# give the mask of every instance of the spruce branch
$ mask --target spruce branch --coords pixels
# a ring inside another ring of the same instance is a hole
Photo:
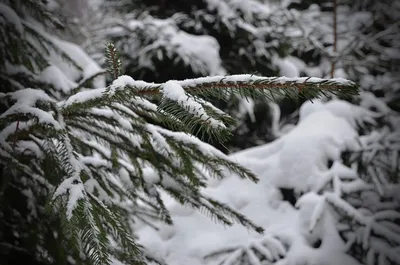
[[[261,240],[257,240],[250,243],[240,244],[233,246],[225,247],[211,252],[203,257],[204,260],[207,261],[215,260],[219,264],[232,265],[237,264],[238,259],[247,264],[255,265],[279,263],[282,258],[286,256],[289,246],[286,246],[287,242],[278,236],[273,234],[266,234]]]
[[[14,137],[12,145],[14,148],[16,143],[17,137],[17,133],[19,129],[19,125],[20,121],[18,119],[16,125],[16,126],[14,134]]]
[[[265,97],[276,102],[275,96],[284,96],[294,98],[300,96],[308,99],[317,98],[328,93],[343,97],[349,97],[359,95],[359,85],[351,81],[339,78],[333,79],[327,79],[303,77],[299,78],[273,77],[263,77],[251,75],[233,75],[229,76],[221,76],[205,77],[174,82],[179,85],[188,93],[207,96],[211,96],[224,99],[225,91],[236,93],[244,97],[256,98]],[[136,81],[127,76],[119,76],[109,88],[96,89],[96,90],[80,92],[72,96],[66,101],[61,103],[67,107],[73,103],[81,103],[83,108],[90,108],[94,101],[99,105],[118,100],[124,102],[129,102],[133,96],[160,96],[164,84],[149,83],[142,81]],[[112,68],[113,73],[120,73],[113,68]],[[112,67],[115,62],[110,60]],[[86,94],[92,94],[90,98]],[[129,97],[124,99],[125,95]]]
[[[164,84],[149,83],[142,81],[137,81],[128,76],[119,76],[109,87],[80,92],[70,97],[65,101],[58,103],[64,116],[70,116],[96,106],[109,106],[113,103],[119,103],[124,105],[132,104],[135,99],[137,104],[145,97],[152,96],[161,97],[161,104],[156,107],[154,114],[169,126],[193,134],[196,130],[201,134],[211,135],[219,142],[225,141],[231,134],[228,128],[234,121],[221,114],[219,110],[210,104],[200,100],[197,96],[213,97],[225,100],[225,96],[227,92],[251,98],[266,98],[275,101],[284,97],[294,98],[303,97],[308,99],[317,98],[330,93],[342,97],[357,95],[359,91],[356,83],[343,79],[330,79],[310,78],[262,77],[251,75],[233,75],[229,76],[221,76],[207,77],[177,81],[170,81]],[[114,74],[119,74],[118,66],[119,62],[111,45],[109,49],[109,63]],[[141,104],[151,109],[151,104]]]
[[[117,243],[133,261],[142,261],[141,249],[133,236],[127,216],[119,216],[118,212],[125,211],[137,219],[143,216],[160,219],[170,225],[173,220],[159,193],[160,189],[165,191],[180,203],[203,211],[224,224],[230,225],[236,222],[261,233],[263,229],[224,204],[202,195],[201,191],[206,185],[205,179],[209,176],[223,178],[230,172],[254,182],[258,180],[254,173],[231,160],[228,156],[197,138],[194,134],[210,134],[220,142],[230,136],[229,126],[235,122],[231,117],[202,98],[212,97],[225,99],[226,95],[234,93],[246,97],[254,98],[265,97],[274,100],[284,97],[305,97],[309,99],[329,93],[351,96],[358,93],[358,86],[350,80],[337,79],[266,77],[247,75],[215,76],[156,84],[134,80],[130,77],[121,75],[121,63],[118,53],[111,43],[106,48],[108,69],[115,80],[107,87],[78,92],[61,101],[54,100],[46,92],[29,89],[0,95],[10,102],[8,110],[0,116],[0,133],[8,136],[4,143],[0,142],[0,157],[12,149],[8,143],[15,139],[16,145],[27,138],[35,142],[44,152],[43,158],[39,157],[33,162],[27,162],[26,156],[12,152],[6,159],[19,167],[20,171],[39,180],[44,179],[55,185],[48,190],[53,194],[50,208],[58,213],[65,235],[75,246],[77,251],[83,251],[94,264],[106,264],[110,262],[110,245],[109,236],[113,236]],[[181,131],[172,131],[150,123],[155,121]],[[10,125],[20,120],[19,131],[9,131]],[[51,169],[40,169],[40,163],[53,164]],[[133,202],[130,209],[122,204],[127,201]],[[151,209],[146,214],[143,206],[137,207],[139,203]],[[159,104],[151,103],[153,98],[161,100]],[[32,121],[32,126],[25,126],[26,121]]]
[[[77,69],[82,71],[83,70],[74,59],[73,59],[55,43],[53,42],[49,36],[45,33],[39,30],[30,24],[30,23],[23,21],[24,28],[25,32],[29,34],[32,38],[37,40],[37,42],[43,50],[47,56],[52,51],[57,53],[57,54],[61,55],[62,59],[64,60],[73,66]],[[42,58],[44,64],[47,66],[48,64],[47,60],[44,58]],[[36,44],[32,43],[28,43],[33,46]],[[38,54],[38,56],[42,57],[43,55]]]
[[[78,86],[71,91],[71,95],[78,93],[81,89],[88,85],[96,78],[107,73],[107,71],[105,70],[97,72],[96,73],[88,77],[87,77],[79,82]]]
[[[204,77],[185,80],[176,82],[183,87],[186,92],[193,94],[214,96],[223,99],[223,95],[222,91],[228,91],[239,94],[244,97],[257,98],[261,96],[267,96],[269,100],[277,101],[273,97],[274,95],[278,96],[295,97],[299,96],[309,99],[321,97],[325,93],[330,93],[344,97],[351,97],[359,94],[358,85],[351,81],[339,78],[330,79],[326,79],[311,77],[291,78],[281,77],[266,77],[244,74],[242,75]],[[163,84],[149,84],[146,86],[141,83],[137,93],[142,96],[154,96],[160,94],[160,89]]]
[[[113,43],[107,43],[106,46],[106,51],[105,53],[106,57],[106,61],[108,68],[107,68],[109,72],[113,77],[115,79],[116,79],[121,75],[122,67],[122,66],[119,54],[115,47]]]

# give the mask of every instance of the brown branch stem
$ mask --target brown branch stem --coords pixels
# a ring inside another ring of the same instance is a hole
[[[246,89],[285,89],[292,88],[296,89],[300,92],[305,90],[312,85],[308,83],[304,83],[282,84],[262,84],[234,83],[236,84],[230,83],[209,83],[207,84],[200,84],[196,86],[183,86],[184,90],[189,93],[196,93],[197,91],[215,89],[225,89],[229,88]],[[336,85],[326,84],[315,84],[316,88],[317,86],[319,90],[339,90],[343,88],[345,89],[352,90],[347,86]],[[137,93],[140,95],[147,95],[152,96],[160,94],[160,90],[155,87],[155,89],[145,90],[139,90]]]
[[[17,120],[16,128],[14,134],[12,146],[15,147],[15,146],[17,139],[17,135],[16,135],[19,129],[19,120]]]
[[[117,79],[118,77],[118,75],[117,64],[115,56],[116,57],[114,46],[111,50],[110,48],[110,54],[112,59],[113,67],[114,75],[114,79]]]

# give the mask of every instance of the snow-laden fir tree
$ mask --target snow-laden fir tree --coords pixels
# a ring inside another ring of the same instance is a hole
[[[390,127],[398,124],[399,118],[380,100],[370,94],[363,97],[359,105],[336,99],[328,102],[317,100],[303,104],[300,109],[299,122],[294,125],[292,130],[271,143],[234,153],[230,157],[253,171],[261,180],[256,184],[241,180],[234,173],[221,180],[209,180],[209,185],[203,192],[241,212],[265,228],[264,234],[260,235],[238,226],[234,226],[224,229],[190,209],[186,209],[173,202],[167,202],[174,221],[173,227],[153,222],[160,230],[155,230],[143,225],[137,230],[140,242],[164,258],[167,264],[203,264],[250,265],[267,264],[292,265],[301,264],[313,265],[320,264],[328,265],[345,264],[353,265],[368,264],[400,264],[399,247],[399,206],[398,189],[399,155],[399,133],[389,131]],[[281,188],[294,190],[297,195],[295,206],[290,204],[281,195]],[[379,122],[382,116],[390,117],[389,126],[382,127]],[[369,107],[376,107],[378,111],[370,111]],[[370,178],[381,181],[377,183]]]
[[[258,235],[250,236],[235,229],[224,231],[204,220],[195,213],[190,213],[171,203],[174,218],[179,220],[174,227],[163,227],[158,236],[145,227],[139,233],[141,239],[148,247],[164,254],[167,261],[172,264],[247,264],[272,263],[279,260],[278,264],[338,264],[400,264],[400,259],[396,252],[399,246],[399,204],[397,195],[399,175],[399,119],[397,101],[398,81],[396,77],[398,70],[398,4],[390,1],[377,2],[369,1],[338,1],[335,8],[337,15],[337,40],[334,46],[333,1],[296,1],[287,6],[293,9],[289,12],[275,12],[291,22],[286,24],[279,37],[292,36],[287,53],[292,55],[278,62],[282,72],[289,71],[310,76],[329,77],[332,72],[335,76],[358,80],[362,85],[363,90],[374,93],[363,93],[349,102],[334,100],[330,102],[316,101],[314,105],[306,104],[297,112],[298,123],[287,124],[287,128],[293,128],[290,134],[280,133],[281,138],[268,145],[231,155],[237,160],[251,169],[262,179],[260,190],[250,184],[245,188],[245,184],[234,178],[215,184],[219,188],[206,191],[239,210],[268,227],[270,234],[259,240]],[[165,49],[180,63],[178,53],[184,45],[170,45],[172,38],[153,43],[136,45],[141,36],[136,37],[135,32],[149,33],[144,30],[163,19],[177,18],[173,14],[190,14],[179,21],[187,21],[191,18],[200,29],[207,28],[190,15],[196,12],[200,14],[210,13],[210,20],[216,22],[222,13],[209,12],[221,6],[233,8],[231,22],[243,22],[240,11],[252,5],[241,1],[201,1],[210,4],[205,8],[199,7],[199,3],[180,6],[173,1],[158,1],[146,2],[136,1],[137,6],[122,5],[122,9],[131,12],[132,24],[124,22],[108,31],[121,48],[138,47],[143,53],[127,53],[126,61],[135,61],[139,57],[154,58],[152,62],[156,73],[165,73],[163,65],[155,62],[172,60],[165,56]],[[265,198],[264,193],[278,193],[283,190],[285,194],[295,192],[289,200],[297,201],[298,211],[282,202],[279,195],[271,200],[280,207],[278,212],[273,210],[267,202],[272,196]],[[221,45],[219,34],[205,30],[200,34],[213,37],[219,42],[222,65],[224,61],[224,53],[235,45]],[[135,11],[140,12],[145,5],[151,16],[143,26]],[[192,33],[186,28],[174,20],[180,31]],[[187,242],[187,247],[176,250],[176,244]],[[271,218],[271,215],[279,215],[280,211],[284,211],[280,218]],[[257,58],[256,53],[248,53],[248,58]],[[198,64],[194,57],[187,63]],[[221,23],[214,23],[210,27],[218,28]],[[284,225],[280,225],[283,219],[290,219]],[[199,62],[208,57],[197,56]],[[235,34],[235,41],[244,45]],[[136,68],[145,72],[147,68]],[[223,238],[211,245],[217,238]],[[154,34],[156,40],[161,35]],[[190,76],[192,71],[184,71]],[[190,240],[201,235],[200,239]],[[176,32],[170,36],[180,35]]]
[[[384,101],[394,108],[398,103],[399,80],[397,76],[399,69],[399,50],[400,26],[398,22],[400,6],[398,2],[388,1],[347,1],[343,0],[329,1],[299,1],[290,5],[290,18],[296,25],[292,34],[304,37],[302,42],[293,43],[291,52],[311,66],[307,74],[313,71],[319,76],[330,76],[332,62],[336,62],[335,66],[334,75],[337,76],[350,78],[360,83],[365,91],[369,91],[380,97],[385,97]],[[333,16],[334,2],[336,2],[336,41],[334,41],[334,25]],[[333,50],[336,45],[336,54]]]
[[[62,26],[54,15],[47,10],[44,1],[31,0],[27,1],[1,1],[0,6],[1,41],[0,48],[1,116],[1,154],[0,229],[0,264],[13,264],[43,262],[50,257],[54,263],[65,264],[66,256],[62,254],[69,248],[59,230],[59,219],[52,217],[44,218],[44,210],[49,192],[59,182],[56,163],[52,159],[53,154],[42,160],[33,160],[37,157],[43,157],[51,150],[41,147],[41,134],[51,133],[46,124],[50,106],[46,101],[50,98],[54,100],[60,100],[86,87],[105,87],[104,77],[99,76],[105,72],[77,46],[54,37],[46,32],[57,32]],[[26,165],[18,164],[16,158],[25,160]],[[18,105],[12,104],[19,98],[23,99]],[[35,129],[38,139],[29,133]],[[31,170],[41,172],[38,174],[31,174]],[[17,170],[25,171],[24,175]],[[54,155],[58,154],[53,149]]]
[[[261,234],[263,228],[232,208],[202,192],[209,178],[223,179],[229,172],[243,179],[258,180],[253,172],[199,139],[207,134],[221,142],[230,136],[229,126],[235,122],[231,117],[203,99],[209,97],[224,99],[227,93],[234,93],[251,98],[265,97],[271,99],[282,97],[297,97],[312,98],[331,93],[344,96],[355,96],[358,92],[356,83],[342,79],[263,77],[252,75],[215,76],[158,83],[139,81],[121,73],[121,62],[117,51],[112,44],[106,45],[108,69],[113,81],[106,86],[102,70],[76,45],[61,40],[48,33],[61,25],[47,7],[47,1],[31,0],[27,1],[3,1],[0,6],[2,28],[1,33],[1,77],[5,89],[1,92],[0,141],[1,172],[0,215],[0,260],[7,264],[23,263],[52,264],[106,264],[122,262],[126,264],[141,264],[149,262],[161,262],[137,242],[135,224],[139,222],[150,226],[156,219],[170,225],[173,221],[162,197],[167,194],[179,203],[204,213],[226,225],[238,223]],[[158,105],[151,102],[157,98]]]
[[[138,233],[143,244],[163,255],[168,264],[222,264],[226,265],[263,264],[293,265],[300,264],[355,264],[400,264],[399,248],[400,244],[399,208],[400,150],[399,112],[394,102],[398,84],[395,75],[397,67],[395,52],[398,38],[397,5],[384,2],[374,7],[371,2],[352,1],[350,6],[337,0],[337,54],[332,53],[333,47],[332,1],[325,1],[327,6],[309,6],[311,1],[299,1],[302,12],[292,10],[295,19],[301,19],[296,26],[286,28],[289,32],[307,37],[289,48],[293,55],[286,59],[303,74],[327,77],[332,73],[332,61],[336,61],[334,71],[336,77],[353,77],[360,81],[365,87],[360,96],[348,101],[327,98],[302,105],[298,113],[298,122],[288,125],[292,129],[271,143],[232,154],[232,158],[253,171],[261,181],[256,185],[231,176],[219,181],[210,181],[210,186],[204,192],[242,212],[266,228],[263,237],[236,226],[223,230],[195,212],[184,209],[175,203],[169,204],[175,223],[174,227],[158,225],[161,229],[156,233],[144,226]],[[286,198],[281,195],[281,190],[294,191],[294,207],[285,202]],[[386,83],[376,82],[384,77]],[[369,22],[373,24],[372,28],[366,26]],[[370,39],[364,35],[376,36]]]
[[[365,213],[363,221],[358,221],[358,226],[351,222],[358,218],[343,218],[344,225],[342,235],[348,242],[348,251],[360,261],[369,264],[400,264],[399,257],[388,254],[394,249],[398,248],[398,241],[386,238],[373,232],[370,225],[366,225],[372,219],[380,220],[382,224],[389,227],[394,238],[399,232],[399,208],[398,199],[395,195],[400,177],[399,168],[399,118],[398,97],[399,81],[396,76],[399,70],[398,57],[400,34],[400,26],[398,22],[400,7],[397,2],[383,1],[378,3],[373,1],[319,1],[316,5],[303,1],[294,5],[299,10],[292,10],[292,18],[297,24],[300,34],[307,37],[297,48],[297,55],[304,60],[305,64],[299,64],[304,73],[322,77],[329,76],[333,73],[335,77],[351,78],[359,82],[363,91],[354,103],[374,112],[376,117],[374,124],[360,130],[364,135],[359,139],[366,146],[357,151],[343,153],[343,158],[346,163],[356,168],[360,178],[374,185],[373,189],[362,189],[356,193],[344,197],[348,202],[359,208]],[[333,18],[336,12],[336,25]],[[336,27],[336,39],[334,34]]]

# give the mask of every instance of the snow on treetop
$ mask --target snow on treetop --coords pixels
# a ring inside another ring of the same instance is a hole
[[[66,194],[68,194],[68,202],[67,206],[66,213],[68,220],[72,217],[72,213],[75,208],[77,205],[78,200],[83,199],[85,196],[85,188],[81,181],[75,178],[71,177],[64,180],[57,188],[53,195],[53,198]]]
[[[223,69],[219,53],[220,47],[217,41],[214,37],[204,35],[200,36],[189,34],[179,29],[171,18],[167,19],[157,19],[149,16],[142,20],[132,20],[127,23],[131,31],[138,30],[144,30],[147,38],[151,39],[150,44],[145,47],[141,48],[138,54],[140,65],[144,66],[153,67],[153,61],[155,57],[161,60],[163,56],[170,56],[176,53],[183,62],[191,67],[194,72],[204,75],[208,74],[212,75],[221,74],[225,74],[226,71]],[[161,47],[166,51],[164,54],[159,51]]]
[[[164,135],[174,138],[178,141],[184,144],[186,143],[195,144],[203,154],[217,157],[227,159],[225,158],[229,158],[222,152],[209,144],[205,143],[196,137],[192,135],[187,134],[183,132],[176,132],[164,129],[162,127],[154,126],[153,124],[152,128],[156,129],[158,132]]]
[[[34,77],[32,78],[38,78],[34,75],[31,74],[33,73],[32,72],[28,70],[25,66],[21,65],[16,65],[10,64],[10,63],[6,61],[5,64],[5,69],[8,73],[12,75],[13,74],[17,74],[22,73],[20,74],[32,75]]]
[[[82,48],[75,44],[65,41],[59,39],[49,35],[43,32],[40,33],[45,36],[58,47],[82,69],[79,69],[70,62],[66,61],[57,51],[50,50],[49,60],[60,69],[63,74],[72,81],[76,81],[80,79],[84,80],[89,78],[99,73],[105,71],[96,63],[84,52]],[[93,87],[98,88],[105,87],[106,85],[104,76],[97,76],[93,81]]]
[[[38,118],[39,122],[52,125],[57,129],[61,128],[59,123],[55,120],[51,113],[40,109],[35,106],[38,101],[51,102],[55,101],[49,97],[44,91],[30,88],[26,88],[28,89],[24,89],[2,95],[9,95],[13,99],[17,101],[14,104],[3,113],[2,113],[0,117],[5,117],[9,115],[16,114],[29,114],[34,116]]]
[[[131,77],[126,75],[122,75],[120,76],[112,82],[112,84],[110,87],[110,91],[111,93],[115,93],[115,90],[119,88],[122,88],[126,86],[135,86],[135,80]]]
[[[327,109],[336,115],[344,119],[348,122],[353,126],[362,125],[363,123],[367,123],[374,124],[375,122],[374,118],[378,118],[378,114],[367,109],[363,107],[359,107],[345,101],[331,101],[324,103],[319,99],[313,100],[313,104],[305,104],[301,106],[300,111],[300,119],[303,119],[312,113],[319,111],[323,109]]]
[[[17,127],[17,123],[18,125],[19,130],[23,130],[33,125],[33,121],[31,120],[27,122],[14,122],[5,127],[4,129],[0,131],[0,136],[2,139],[6,139],[14,133]]]
[[[33,106],[37,101],[46,101],[53,102],[54,100],[47,95],[44,91],[30,88],[27,88],[23,90],[14,91],[16,92],[7,93],[7,95],[10,95],[12,99],[16,100],[18,104],[25,104],[29,106]]]
[[[255,15],[265,18],[271,13],[271,7],[266,3],[260,3],[259,1],[249,0],[245,1],[237,0],[224,1],[216,0],[207,0],[208,9],[212,11],[217,10],[219,16],[226,20],[234,18],[238,18],[236,13],[238,10],[244,14],[244,18],[249,22],[253,21]]]
[[[103,97],[105,92],[111,96],[119,89],[135,89],[135,91],[152,92],[149,94],[157,94],[158,89],[166,98],[176,101],[184,107],[188,108],[188,111],[204,120],[209,120],[212,125],[222,126],[223,125],[219,122],[209,118],[201,105],[201,100],[195,100],[185,94],[185,89],[191,89],[205,85],[213,85],[224,84],[228,88],[235,88],[239,84],[245,85],[246,84],[255,85],[259,82],[261,88],[270,89],[283,89],[286,87],[291,87],[300,89],[303,85],[307,86],[315,83],[321,90],[325,84],[326,88],[334,90],[341,87],[354,87],[356,93],[356,84],[352,81],[341,78],[328,79],[324,79],[313,77],[265,77],[245,74],[223,76],[222,75],[202,77],[193,79],[178,80],[171,80],[164,84],[150,83],[134,80],[131,77],[123,75],[114,80],[111,86],[107,88],[99,88],[80,92],[70,97],[66,100],[58,103],[59,106],[67,107],[75,103],[81,103]],[[152,103],[142,103],[153,109]]]
[[[6,5],[2,3],[0,3],[0,24],[4,24],[4,21],[12,24],[19,34],[22,34],[23,32],[23,28],[22,23],[18,15],[13,9]]]
[[[66,107],[70,106],[75,103],[84,103],[84,102],[98,98],[101,98],[104,94],[106,90],[105,88],[96,88],[98,89],[93,89],[79,92],[73,95],[66,100],[62,101],[61,101],[57,103],[59,106]]]
[[[170,41],[171,45],[175,47],[176,51],[184,61],[186,64],[191,65],[194,71],[203,74],[211,74],[209,75],[223,74],[226,72],[223,68],[221,59],[219,53],[220,47],[217,41],[214,37],[208,36],[199,36],[188,34],[184,31],[180,31],[175,34],[171,35],[173,36]]]
[[[138,90],[143,90],[146,88],[154,86],[153,87],[156,85],[154,83],[150,83],[143,81],[139,80],[135,80],[131,77],[126,75],[122,75],[120,76],[112,82],[112,84],[110,87],[110,92],[113,93],[114,93],[116,89],[120,89],[126,87],[124,86],[128,86],[131,88]]]
[[[73,88],[77,87],[77,83],[76,83],[72,81],[67,77],[64,74],[59,68],[54,65],[51,65],[44,69],[40,75],[41,80],[48,83],[53,85],[55,88],[60,90],[64,92],[65,93],[70,93]]]
[[[247,82],[262,81],[269,80],[279,84],[294,83],[298,84],[305,83],[320,83],[328,79],[324,79],[315,77],[265,77],[247,74],[239,74],[235,75],[223,76],[219,75],[215,76],[202,77],[194,79],[188,79],[180,81],[180,85],[185,86],[194,86],[203,83],[219,82],[223,83],[236,82]],[[354,82],[341,78],[333,78],[328,81],[334,83],[337,85],[350,86],[354,85]]]
[[[127,86],[133,89],[142,90],[149,87],[160,86],[153,83],[149,83],[142,81],[137,81],[129,76],[123,75],[115,79],[112,84],[108,87],[109,89],[105,87],[88,90],[79,92],[73,95],[66,100],[58,103],[59,106],[68,107],[75,103],[83,103],[87,101],[103,97],[106,92],[110,95],[115,94],[118,89],[123,89]]]
[[[161,91],[164,97],[176,102],[184,108],[190,113],[205,121],[209,122],[211,126],[225,128],[225,124],[223,122],[216,120],[208,115],[201,104],[196,101],[184,92],[185,91],[179,83],[175,81],[168,81],[162,86]]]

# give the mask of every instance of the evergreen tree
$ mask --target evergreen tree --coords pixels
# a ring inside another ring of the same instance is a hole
[[[307,75],[326,77],[330,76],[348,78],[360,82],[362,91],[359,97],[354,97],[350,102],[374,112],[375,119],[370,125],[359,128],[360,136],[359,140],[363,146],[356,151],[348,151],[342,153],[342,159],[345,164],[356,168],[357,175],[361,180],[373,185],[373,188],[362,188],[342,196],[343,200],[355,208],[350,212],[339,205],[334,206],[341,217],[340,222],[342,227],[341,236],[347,243],[348,252],[364,264],[400,264],[400,259],[392,255],[399,243],[388,234],[383,235],[376,231],[372,232],[366,223],[375,216],[383,216],[377,218],[376,229],[381,224],[389,227],[394,238],[398,233],[399,212],[398,199],[394,194],[400,178],[399,171],[400,162],[398,156],[400,149],[398,144],[399,136],[398,80],[395,76],[398,71],[399,33],[398,13],[400,6],[390,1],[377,2],[369,1],[337,1],[298,1],[288,6],[291,8],[290,17],[295,26],[292,30],[305,38],[291,47],[291,53],[300,59],[297,64],[300,71]],[[391,219],[385,214],[393,214]],[[355,216],[358,210],[362,215]],[[383,163],[379,161],[392,161],[389,163]],[[390,141],[391,146],[386,145]]]
[[[0,193],[0,264],[38,263],[50,260],[58,264],[66,264],[68,246],[63,243],[64,239],[63,234],[58,231],[59,219],[54,216],[44,216],[44,207],[47,202],[47,196],[53,186],[59,182],[57,170],[51,155],[45,159],[33,160],[36,156],[41,156],[47,152],[40,144],[41,140],[29,133],[36,130],[36,135],[44,135],[52,132],[48,128],[46,111],[50,111],[49,99],[60,100],[69,96],[78,90],[88,87],[104,87],[104,71],[78,47],[71,43],[65,42],[45,32],[46,31],[58,32],[63,26],[54,14],[49,11],[45,1],[31,0],[27,1],[1,1],[0,6],[0,58],[1,105],[1,138],[2,143]],[[16,105],[11,104],[18,98],[23,99]],[[16,156],[23,161],[17,163]],[[40,174],[33,174],[37,170]]]
[[[331,63],[335,62],[334,76],[350,78],[360,83],[363,90],[371,92],[380,97],[385,97],[384,101],[392,105],[398,104],[390,101],[397,101],[399,82],[396,74],[399,70],[398,58],[400,25],[398,24],[400,5],[391,1],[355,1],[338,0],[334,1],[316,1],[312,2],[302,1],[288,5],[291,10],[291,19],[300,31],[298,33],[306,38],[291,51],[309,65],[314,67],[304,74],[320,69],[317,76],[328,77],[331,73]],[[336,12],[336,25],[334,27],[333,14],[334,8]],[[336,26],[336,40],[333,33]],[[336,45],[336,52],[333,51]]]
[[[200,35],[214,38],[219,43],[208,46],[209,55],[219,53],[223,70],[230,73],[247,66],[247,71],[259,70],[257,63],[248,68],[247,59],[259,62],[258,53],[244,47],[252,46],[246,40],[254,40],[253,33],[258,33],[276,17],[281,18],[280,22],[288,22],[281,32],[279,26],[271,30],[279,40],[278,47],[268,47],[270,54],[279,54],[281,43],[288,46],[284,54],[290,56],[277,62],[262,57],[263,71],[273,76],[274,63],[280,66],[281,73],[291,68],[299,75],[327,77],[334,76],[356,80],[362,84],[363,93],[358,97],[352,98],[351,104],[333,98],[331,102],[319,102],[313,107],[306,103],[302,110],[293,112],[290,128],[295,131],[302,127],[302,118],[314,112],[327,110],[344,119],[354,128],[361,146],[336,149],[340,154],[340,158],[328,152],[329,161],[317,162],[328,169],[321,172],[305,171],[309,174],[314,174],[316,183],[298,191],[303,184],[294,177],[302,178],[304,173],[293,170],[296,161],[307,164],[306,150],[302,150],[296,160],[280,158],[294,163],[285,164],[288,180],[275,185],[285,194],[284,198],[299,206],[299,212],[312,217],[303,221],[310,226],[304,228],[305,242],[301,242],[315,251],[314,256],[304,255],[304,264],[330,263],[325,250],[336,247],[341,250],[332,257],[333,263],[356,264],[354,259],[337,262],[336,258],[347,252],[363,264],[400,264],[400,258],[396,254],[399,244],[398,207],[399,151],[398,81],[397,74],[398,70],[399,6],[391,1],[376,2],[372,1],[325,1],[298,1],[287,3],[290,12],[278,8],[274,13],[262,12],[264,6],[256,1],[199,1],[195,3],[175,1],[125,1],[123,5],[115,1],[108,1],[108,8],[117,7],[122,13],[129,12],[121,22],[107,21],[112,25],[119,24],[106,32],[106,36],[114,40],[126,56],[127,63],[134,62],[126,69],[154,75],[155,80],[164,74],[173,78],[190,77],[197,68],[200,73],[206,57],[190,53],[180,53],[187,42],[173,42],[180,33],[189,33],[192,37]],[[222,257],[223,264],[259,264],[255,256],[259,257],[259,262],[273,262],[283,257],[278,264],[298,264],[302,258],[296,250],[297,244],[281,238],[281,245],[271,243],[279,234],[270,239],[267,235],[261,245],[243,246],[232,248],[229,244],[216,250],[206,258]],[[324,238],[318,226],[327,221],[320,221],[326,213],[335,215],[334,221],[339,223],[338,227],[324,226],[325,231],[339,231],[334,241]],[[257,21],[246,18],[242,8],[251,6],[250,2],[259,6],[256,13],[269,14],[269,20]],[[282,133],[283,140],[278,139],[270,145],[284,143],[288,146],[300,145],[307,140],[301,137],[296,141]],[[234,133],[244,139],[251,147],[256,142],[248,140],[247,134],[238,130]],[[246,29],[252,29],[248,35],[240,35],[239,25],[247,25]],[[165,70],[164,61],[168,65],[175,61],[180,67]],[[245,60],[235,47],[235,43],[247,52]],[[311,144],[305,148],[316,151],[326,148],[323,144],[313,149]],[[259,152],[248,150],[249,156],[261,156]],[[229,31],[233,37],[228,41],[223,40]],[[257,35],[265,43],[269,43],[265,35]],[[309,138],[316,137],[313,132],[304,133]],[[181,232],[177,238],[194,234]],[[222,25],[234,25],[226,31]],[[230,13],[230,20],[220,19]],[[169,37],[163,38],[159,32],[165,32]],[[284,36],[291,36],[289,46]],[[185,224],[179,224],[177,229],[185,228]],[[215,74],[214,68],[209,70],[208,74]],[[313,197],[313,192],[318,192],[321,196]],[[196,224],[197,218],[187,218]],[[242,240],[248,242],[249,238],[243,236]],[[180,69],[176,76],[171,72]],[[275,164],[266,160],[260,163]],[[237,64],[227,63],[237,59]],[[317,205],[314,212],[309,211]],[[329,210],[322,211],[323,206]]]
[[[1,59],[1,77],[5,90],[1,93],[0,140],[1,171],[0,216],[0,259],[5,265],[25,262],[43,264],[108,264],[116,260],[131,264],[140,264],[156,260],[135,240],[135,223],[139,221],[148,223],[155,219],[171,224],[173,220],[164,203],[165,193],[180,203],[202,211],[226,225],[239,223],[260,233],[264,230],[242,214],[224,204],[200,192],[207,184],[208,175],[222,179],[228,171],[242,178],[257,181],[257,177],[249,170],[195,136],[209,135],[222,142],[230,135],[229,126],[235,123],[233,119],[204,99],[210,97],[225,99],[227,94],[237,94],[251,98],[303,97],[314,98],[329,93],[345,96],[357,95],[357,84],[343,79],[295,78],[262,77],[254,75],[219,76],[155,83],[139,81],[121,73],[121,62],[117,51],[111,43],[107,47],[106,57],[113,83],[107,86],[102,77],[104,73],[78,46],[61,40],[45,32],[61,25],[48,10],[46,1],[31,0],[27,1],[6,1],[0,5],[2,29],[0,33],[4,41],[0,47]],[[158,105],[151,102],[153,98],[157,99]],[[169,130],[154,124],[161,124]]]

